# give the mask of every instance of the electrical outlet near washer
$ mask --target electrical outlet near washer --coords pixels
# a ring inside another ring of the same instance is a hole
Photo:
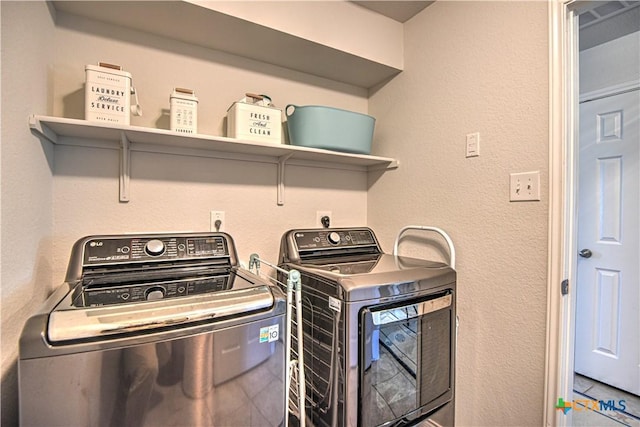
[[[540,201],[540,171],[531,171],[533,172],[511,173],[510,176],[510,201]]]
[[[210,231],[214,232],[218,232],[222,231],[225,226],[225,211],[210,211]]]
[[[331,223],[333,219],[332,216],[332,212],[330,211],[317,211],[316,213],[316,217],[315,226],[321,228],[319,227],[324,227],[322,220],[323,217],[328,217],[330,221],[330,226],[331,228]]]

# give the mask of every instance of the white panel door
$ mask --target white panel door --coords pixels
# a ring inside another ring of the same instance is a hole
[[[578,208],[578,255],[575,361],[576,372],[635,394],[640,394],[640,220],[639,202],[640,196],[640,133],[639,128],[640,90],[629,92],[583,103],[580,107],[580,130]]]

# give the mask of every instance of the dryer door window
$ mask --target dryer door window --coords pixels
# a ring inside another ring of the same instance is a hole
[[[359,420],[362,427],[377,426],[400,419],[416,419],[452,399],[452,347],[454,329],[453,294],[448,291],[443,293],[395,304],[366,307],[360,312],[360,328],[361,332],[360,349]]]

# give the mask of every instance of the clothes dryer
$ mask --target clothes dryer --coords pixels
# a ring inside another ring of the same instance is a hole
[[[444,263],[385,254],[371,228],[299,229],[286,232],[281,241],[279,264],[283,269],[297,269],[301,274],[303,305],[305,364],[307,383],[307,414],[312,424],[320,427],[331,426],[370,427],[374,426],[431,425],[452,426],[454,421],[456,304],[456,272]]]

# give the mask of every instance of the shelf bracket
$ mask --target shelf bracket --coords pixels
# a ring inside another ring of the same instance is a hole
[[[284,198],[285,186],[284,182],[285,178],[285,167],[287,160],[294,154],[287,154],[289,155],[282,156],[278,158],[278,163],[277,194],[277,206],[284,206]]]
[[[367,170],[370,172],[373,171],[384,171],[396,169],[398,168],[400,164],[399,160],[395,159],[388,164],[386,165],[379,165],[369,166]]]
[[[120,149],[119,193],[119,200],[124,203],[129,202],[130,170],[130,142],[126,136],[125,132],[121,132]]]
[[[49,127],[45,125],[34,115],[29,115],[29,125],[31,129],[41,137],[45,138],[50,142],[54,144],[58,142],[57,136]]]

